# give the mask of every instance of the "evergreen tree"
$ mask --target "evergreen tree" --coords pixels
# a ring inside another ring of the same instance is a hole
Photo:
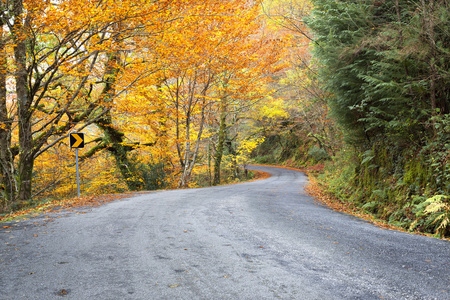
[[[321,76],[325,86],[334,96],[329,103],[336,117],[345,128],[348,136],[357,137],[356,143],[361,143],[361,137],[365,137],[369,144],[378,139],[389,139],[409,143],[422,138],[424,131],[432,135],[433,130],[426,127],[427,122],[437,114],[449,114],[449,75],[448,71],[450,62],[449,5],[447,1],[431,1],[427,2],[389,0],[383,1],[346,1],[316,0],[312,17],[307,21],[315,35],[315,55],[323,65]]]

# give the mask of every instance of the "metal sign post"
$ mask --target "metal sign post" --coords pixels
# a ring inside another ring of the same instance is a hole
[[[77,183],[77,194],[79,198],[80,196],[80,187],[79,172],[78,155],[78,148],[75,148],[76,156],[76,167]]]
[[[77,185],[77,194],[79,198],[80,196],[80,189],[79,170],[78,147],[79,148],[83,148],[84,146],[84,134],[82,133],[71,133],[70,136],[70,146],[71,148],[75,148],[76,158],[76,165]]]

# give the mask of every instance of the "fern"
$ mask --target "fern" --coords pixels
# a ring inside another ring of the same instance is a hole
[[[429,214],[433,219],[432,223],[436,223],[439,225],[436,229],[435,233],[442,237],[446,235],[447,232],[450,232],[450,197],[443,195],[437,195],[427,200],[428,204],[424,211],[425,214]]]

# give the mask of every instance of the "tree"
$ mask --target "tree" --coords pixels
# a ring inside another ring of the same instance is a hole
[[[448,5],[447,1],[411,2],[387,1],[368,2],[362,1],[322,1],[316,1],[313,16],[308,23],[315,33],[316,38],[315,54],[324,65],[322,76],[326,87],[336,95],[330,102],[336,116],[349,134],[357,132],[369,142],[380,137],[390,136],[395,141],[402,140],[405,144],[422,140],[420,132],[429,131],[424,125],[435,112],[437,107],[442,115],[449,112],[447,84],[448,74],[445,70],[448,63],[448,33],[445,29],[448,25],[446,20]]]
[[[172,165],[179,170],[179,186],[187,186],[202,149],[206,144],[206,139],[213,134],[214,115],[222,106],[223,116],[227,113],[227,107],[233,100],[235,104],[246,105],[244,99],[262,98],[261,89],[254,87],[259,84],[263,85],[279,57],[275,43],[268,41],[264,31],[264,24],[261,18],[259,5],[245,1],[237,0],[224,3],[213,1],[191,2],[185,7],[184,16],[171,24],[170,34],[161,35],[157,45],[163,45],[154,49],[155,60],[161,71],[147,78],[147,88],[135,90],[136,105],[128,111],[136,115],[146,106],[147,121],[144,117],[142,121],[152,129],[153,134],[151,138],[160,148],[162,142],[167,143],[163,148],[172,153]],[[220,164],[219,154],[221,155],[220,147],[216,147],[216,164]],[[226,126],[222,125],[222,133]]]
[[[406,213],[407,207],[425,207],[426,198],[436,195],[446,195],[450,192],[449,147],[450,137],[448,123],[450,108],[449,96],[450,28],[449,15],[450,3],[444,0],[434,1],[400,1],[396,0],[374,1],[347,1],[315,0],[313,13],[307,22],[314,34],[314,54],[321,66],[319,77],[324,86],[332,95],[328,102],[346,137],[346,141],[353,146],[354,162],[346,170],[353,179],[347,183],[352,192],[351,200],[381,217],[402,222],[407,219],[415,219],[420,213],[420,209],[410,214]],[[417,220],[410,228],[416,226]]]
[[[202,150],[218,131],[226,134],[231,118],[238,120],[237,112],[267,94],[264,87],[254,89],[254,85],[265,85],[279,58],[279,44],[268,39],[264,22],[258,2],[238,0],[224,2],[175,0],[160,1],[66,0],[61,1],[7,0],[1,2],[2,12],[0,16],[1,27],[0,62],[2,66],[0,80],[0,154],[2,198],[1,209],[6,210],[14,204],[32,199],[34,193],[45,193],[46,187],[53,187],[64,180],[46,181],[42,176],[58,158],[68,159],[70,155],[61,149],[70,132],[84,130],[97,136],[88,141],[86,149],[80,158],[83,162],[96,159],[100,151],[107,152],[114,158],[118,172],[131,190],[143,188],[141,162],[162,164],[174,174],[178,172],[179,186],[188,186],[192,172],[204,155]],[[225,126],[217,126],[215,115],[222,105]],[[37,178],[48,186],[33,190],[33,178]],[[150,153],[149,158],[135,157],[144,153]],[[63,169],[73,163],[65,160]],[[140,121],[130,125],[132,117]],[[34,166],[39,157],[39,168]],[[220,167],[219,151],[216,156]]]
[[[132,73],[124,75],[130,67],[130,62],[124,63],[118,56],[126,57],[129,51],[137,51],[138,41],[144,32],[148,33],[158,29],[160,22],[168,22],[169,15],[164,12],[170,1],[91,1],[60,1],[56,4],[45,1],[27,1],[16,0],[2,2],[3,8],[2,22],[10,28],[7,33],[3,32],[3,41],[10,41],[13,52],[2,51],[2,61],[7,61],[6,76],[15,78],[13,104],[3,105],[2,116],[6,123],[2,140],[2,152],[0,156],[2,168],[2,185],[5,191],[3,207],[7,207],[11,202],[29,200],[32,195],[32,175],[34,162],[37,157],[66,138],[69,131],[80,130],[94,123],[107,120],[114,98],[118,96],[130,85],[135,83],[153,69],[136,54],[133,58],[135,65],[139,64],[141,73],[133,77]],[[14,139],[13,126],[9,125],[16,122],[18,127],[18,143]],[[9,146],[9,138],[15,143]]]

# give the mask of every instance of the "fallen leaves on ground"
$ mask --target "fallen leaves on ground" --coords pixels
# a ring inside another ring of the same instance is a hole
[[[83,207],[97,207],[115,200],[125,198],[136,194],[149,193],[147,192],[129,192],[131,193],[99,195],[93,195],[73,198],[44,204],[34,207],[14,212],[0,217],[0,222],[11,221],[20,218],[29,218],[42,214],[51,213],[49,212],[55,213],[63,211]],[[254,178],[244,182],[249,182],[268,178],[272,175],[266,172],[252,170],[254,173]],[[0,227],[0,231],[7,228],[12,228],[8,226]],[[85,212],[80,212],[80,214],[87,213]]]
[[[305,187],[305,191],[311,196],[320,202],[324,204],[332,209],[336,211],[347,213],[369,221],[375,225],[384,229],[387,229],[405,231],[400,228],[393,226],[381,221],[377,220],[372,216],[368,214],[362,213],[355,208],[351,203],[345,203],[341,201],[336,197],[331,194],[326,192],[322,186],[317,181],[314,177],[310,177],[308,185]]]
[[[259,180],[265,179],[271,177],[271,174],[269,173],[260,171],[252,170],[252,171],[254,174],[254,179],[250,181]]]
[[[15,212],[4,216],[0,216],[0,222],[6,221],[10,221],[19,218],[27,218],[39,215],[41,214],[62,212],[64,210],[69,210],[84,207],[97,207],[115,200],[124,198],[129,197],[136,193],[125,193],[123,194],[94,195],[93,195],[68,199],[44,204],[31,208]],[[12,228],[9,226],[3,226],[0,230],[7,228]]]

